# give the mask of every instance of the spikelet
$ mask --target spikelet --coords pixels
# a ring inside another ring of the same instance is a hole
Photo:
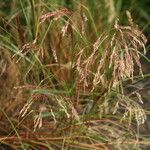
[[[47,20],[47,19],[51,19],[52,17],[56,19],[56,20],[65,15],[67,15],[71,13],[71,11],[67,10],[69,9],[64,8],[56,11],[55,11],[47,13],[39,17],[39,23],[41,24]]]

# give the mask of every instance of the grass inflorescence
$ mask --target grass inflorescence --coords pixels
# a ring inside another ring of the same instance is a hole
[[[1,79],[0,84],[0,120],[0,146],[6,149],[69,149],[101,150],[116,149],[140,149],[142,145],[148,145],[150,144],[146,137],[142,137],[139,132],[139,127],[146,122],[146,112],[142,107],[143,102],[139,91],[126,92],[125,88],[132,82],[135,82],[139,78],[144,78],[145,74],[143,73],[140,58],[146,54],[146,38],[132,18],[131,13],[127,10],[124,15],[125,21],[120,21],[119,15],[121,3],[117,2],[117,7],[114,0],[107,1],[103,0],[101,2],[95,1],[61,1],[57,0],[47,1],[43,0],[19,1],[15,0],[8,3],[11,7],[8,14],[3,10],[1,14],[0,30],[0,75]],[[138,78],[134,73],[136,64],[138,71]]]

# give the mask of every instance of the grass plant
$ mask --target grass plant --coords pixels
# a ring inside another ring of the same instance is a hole
[[[150,61],[145,55],[148,48],[146,47],[147,39],[132,17],[132,10],[128,5],[133,6],[129,3],[125,4],[122,0],[111,0],[91,1],[79,0],[75,1],[65,0],[30,0],[14,0],[9,2],[7,7],[6,2],[2,2],[3,7],[0,12],[0,75],[1,79],[0,84],[0,146],[4,149],[13,149],[54,150],[58,149],[67,150],[85,150],[118,150],[141,149],[143,145],[150,145],[149,141],[150,137],[142,136],[139,132],[140,126],[145,123],[146,117],[149,112],[142,107],[143,102],[139,91],[135,91],[128,93],[125,90],[127,86],[141,78],[149,77],[149,74],[143,74],[140,58],[142,57]],[[143,20],[149,22],[149,17],[142,8],[136,8],[142,12]],[[138,69],[138,74],[135,76],[135,64]],[[124,6],[130,9],[122,11]],[[147,22],[145,31],[149,26]]]

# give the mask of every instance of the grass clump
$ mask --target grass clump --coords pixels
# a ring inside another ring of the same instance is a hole
[[[114,1],[110,0],[110,5],[103,0],[102,3],[87,1],[61,1],[57,1],[49,2],[41,0],[37,1],[32,0],[28,1],[14,1],[9,5],[12,5],[9,15],[2,14],[1,24],[0,29],[1,33],[0,38],[0,54],[1,60],[0,65],[2,81],[1,80],[0,98],[1,102],[0,109],[0,117],[2,121],[0,127],[0,136],[1,146],[4,148],[8,147],[12,149],[81,149],[98,150],[102,149],[106,150],[111,149],[140,149],[140,144],[147,144],[139,134],[139,126],[144,123],[146,119],[146,115],[144,110],[141,106],[142,100],[140,95],[137,91],[127,94],[124,89],[128,83],[134,81],[134,64],[138,66],[140,76],[144,77],[140,61],[141,49],[146,53],[146,38],[139,28],[133,21],[130,12],[126,10],[128,21],[128,25],[121,25],[117,16],[117,11],[114,5]],[[96,15],[99,9],[102,10],[100,16]],[[95,6],[95,12],[92,11]]]

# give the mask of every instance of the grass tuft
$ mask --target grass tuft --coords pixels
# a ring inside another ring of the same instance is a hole
[[[140,127],[145,124],[149,111],[143,108],[144,103],[140,89],[128,92],[128,87],[134,87],[134,83],[140,78],[149,77],[149,74],[144,74],[141,62],[141,56],[149,61],[146,55],[147,49],[146,47],[147,41],[146,37],[138,26],[133,20],[130,11],[126,11],[122,20],[121,10],[123,6],[123,1],[107,0],[100,1],[83,1],[57,0],[47,1],[43,0],[19,1],[15,0],[9,2],[10,10],[5,13],[5,10],[0,11],[0,33],[0,75],[1,79],[0,84],[0,120],[0,146],[4,149],[74,149],[97,150],[122,149],[126,150],[131,149],[140,149],[144,146],[149,144],[149,138],[140,134]],[[2,7],[7,7],[5,1]],[[147,14],[143,15],[148,19]]]

